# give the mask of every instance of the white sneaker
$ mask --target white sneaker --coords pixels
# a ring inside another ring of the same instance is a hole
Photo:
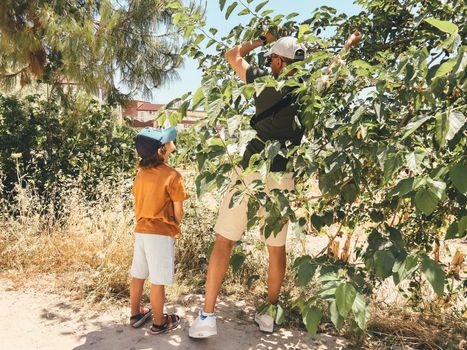
[[[189,337],[194,338],[206,338],[217,335],[217,331],[216,318],[215,316],[209,316],[202,319],[201,316],[201,311],[198,316],[193,322],[189,330]]]
[[[274,320],[271,316],[267,314],[263,314],[255,313],[255,321],[258,325],[260,330],[264,332],[271,333],[273,332],[274,326]]]

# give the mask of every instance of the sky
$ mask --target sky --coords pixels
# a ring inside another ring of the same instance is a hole
[[[334,7],[338,13],[344,12],[349,16],[359,13],[361,9],[358,5],[354,4],[352,0],[315,0],[311,1],[305,0],[271,0],[262,10],[270,9],[274,10],[275,14],[288,14],[294,12],[301,14],[295,18],[299,22],[308,18],[314,9],[324,5]],[[201,84],[201,71],[197,69],[198,62],[189,58],[185,58],[183,67],[178,69],[179,79],[169,83],[153,91],[153,97],[151,101],[154,103],[165,104],[189,91],[195,92]],[[218,29],[216,37],[220,37],[228,33],[230,29],[239,24],[244,24],[248,22],[249,16],[235,16],[243,7],[239,4],[233,12],[228,20],[225,20],[225,14],[220,11],[219,0],[206,0],[207,5],[206,18],[206,30],[212,27]],[[252,2],[249,6],[253,8],[262,1],[257,0]],[[227,0],[224,11],[233,1]]]

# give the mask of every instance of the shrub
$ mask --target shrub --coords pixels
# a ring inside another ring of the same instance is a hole
[[[133,144],[134,130],[118,123],[115,115],[109,106],[101,104],[94,100],[74,100],[68,105],[75,105],[74,109],[61,107],[58,102],[41,99],[37,94],[21,99],[0,95],[0,164],[4,177],[5,194],[11,192],[18,181],[24,186],[26,182],[31,182],[37,194],[46,197],[50,190],[62,182],[73,179],[82,186],[90,197],[96,196],[95,187],[103,179],[110,179],[121,173],[134,174],[135,154]]]

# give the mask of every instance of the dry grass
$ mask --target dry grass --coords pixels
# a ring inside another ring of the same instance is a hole
[[[69,183],[57,193],[62,209],[57,213],[53,206],[42,202],[31,188],[18,188],[13,203],[2,202],[2,219],[0,223],[0,267],[2,271],[14,271],[20,274],[56,273],[62,276],[59,285],[63,285],[83,296],[95,299],[104,299],[127,293],[128,277],[128,267],[131,261],[132,233],[133,216],[131,208],[128,204],[128,183],[122,180],[115,185],[103,184],[97,189],[100,198],[91,202],[85,199],[83,192],[76,185]],[[14,208],[15,215],[10,214]]]
[[[467,330],[465,326],[465,321],[461,315],[440,312],[434,313],[415,313],[405,309],[399,309],[394,308],[385,310],[374,310],[368,329],[369,341],[374,347],[378,344],[383,348],[392,348],[398,346],[404,346],[416,349],[458,349],[463,350],[462,340],[467,338]]]
[[[18,188],[11,201],[0,201],[0,271],[6,273],[20,283],[23,275],[25,282],[33,276],[44,274],[57,274],[55,286],[60,289],[73,292],[77,298],[85,298],[97,301],[121,300],[126,302],[128,295],[129,272],[133,250],[134,213],[130,191],[133,179],[123,178],[115,183],[102,182],[96,190],[99,195],[94,201],[87,200],[78,184],[71,182],[56,190],[54,194],[61,208],[59,213],[53,206],[42,202],[32,187]],[[203,293],[207,266],[207,251],[214,238],[212,229],[216,213],[216,208],[209,209],[193,196],[185,203],[185,212],[181,238],[177,241],[176,258],[176,276],[177,284],[169,289],[169,298],[188,293]],[[247,290],[246,283],[248,276],[254,273],[266,275],[266,251],[249,255],[240,273],[234,274],[229,272],[226,277],[222,292],[226,294],[251,295],[251,290]],[[264,283],[256,282],[253,295],[265,294]],[[186,179],[189,192],[194,194],[193,177],[189,175]],[[213,198],[213,203],[218,203],[219,198]],[[257,240],[252,240],[254,246]]]

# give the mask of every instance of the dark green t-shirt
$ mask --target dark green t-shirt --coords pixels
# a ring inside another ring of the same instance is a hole
[[[257,137],[251,140],[246,147],[242,162],[242,166],[246,168],[252,155],[261,152],[264,148],[264,142],[274,140],[279,141],[284,149],[285,143],[288,139],[293,145],[300,145],[304,133],[304,129],[297,126],[294,121],[295,117],[298,113],[298,105],[293,98],[291,103],[279,109],[273,108],[270,113],[255,124],[254,128],[257,133]],[[273,87],[267,87],[255,98],[256,116],[276,105],[293,89],[289,87],[284,88],[280,91],[276,91]],[[250,65],[246,72],[246,79],[247,83],[251,83],[257,78],[266,75],[266,72],[252,65]],[[288,159],[278,155],[274,159],[271,165],[271,171],[276,172],[285,171]]]

